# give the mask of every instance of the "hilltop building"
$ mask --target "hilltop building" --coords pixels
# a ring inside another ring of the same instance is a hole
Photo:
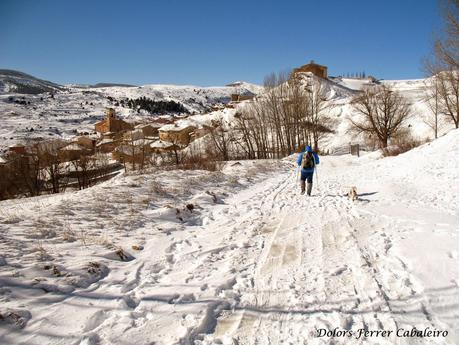
[[[312,59],[309,64],[304,65],[293,70],[293,75],[297,73],[308,72],[312,72],[315,76],[326,79],[328,76],[328,70],[327,66],[320,65],[315,63]]]

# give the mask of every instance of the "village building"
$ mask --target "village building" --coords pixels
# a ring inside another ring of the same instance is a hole
[[[85,148],[90,150],[94,150],[96,145],[96,140],[87,136],[81,136],[76,139],[76,143],[81,146]]]
[[[117,147],[115,149],[112,153],[112,158],[117,161],[123,163],[142,164],[146,162],[151,154],[151,151],[148,143],[144,143],[140,145],[126,145],[124,144]]]
[[[58,155],[59,150],[66,146],[67,146],[71,143],[69,141],[61,139],[53,139],[51,140],[41,141],[34,144],[30,150],[31,152],[36,153],[40,156],[45,156],[49,157],[50,156],[57,157]]]
[[[292,75],[294,75],[297,73],[309,72],[313,74],[318,77],[326,79],[328,76],[328,69],[326,66],[320,65],[315,63],[314,60],[311,60],[310,63],[294,69]]]
[[[231,94],[231,102],[237,103],[248,100],[252,100],[255,96],[254,94],[244,94],[246,95],[240,94]]]
[[[225,108],[225,104],[219,103],[217,104],[215,104],[211,105],[211,109],[214,111],[223,110]]]
[[[170,142],[167,142],[159,140],[150,144],[150,148],[153,153],[157,153],[158,154],[176,151],[182,149],[179,146]]]
[[[178,145],[182,145],[186,146],[190,143],[191,139],[191,133],[195,131],[196,127],[189,125],[184,126],[180,126],[176,124],[171,124],[163,126],[159,130],[159,136],[160,140],[170,142]]]
[[[155,123],[151,123],[153,124],[140,124],[136,126],[135,127],[136,130],[141,130],[146,138],[152,138],[159,137],[159,128],[163,126],[163,124]]]
[[[131,131],[125,132],[123,136],[123,140],[127,142],[131,141],[135,141],[140,139],[144,139],[145,137],[143,131],[139,129],[135,130],[133,130]]]
[[[59,149],[58,152],[59,161],[62,162],[67,162],[74,161],[79,159],[83,156],[88,156],[92,154],[93,150],[85,147],[75,142]]]
[[[105,153],[110,153],[114,151],[116,147],[120,145],[121,141],[108,138],[105,138],[96,144],[96,149],[98,152]]]
[[[125,131],[121,131],[123,132],[110,132],[102,133],[100,138],[103,140],[106,139],[119,140],[123,140]]]
[[[17,143],[9,146],[9,148],[8,148],[10,152],[18,154],[26,154],[26,145],[21,143]]]
[[[133,129],[133,125],[120,119],[116,118],[114,109],[108,108],[106,112],[106,118],[103,120],[95,124],[95,131],[103,135],[107,136],[108,134],[112,135],[121,132]]]

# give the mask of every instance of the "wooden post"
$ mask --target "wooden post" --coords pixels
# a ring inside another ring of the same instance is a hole
[[[350,145],[350,151],[351,155],[355,155],[359,157],[359,144],[354,144],[356,145]]]

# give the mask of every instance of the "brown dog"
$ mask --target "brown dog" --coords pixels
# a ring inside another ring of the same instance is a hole
[[[353,201],[357,200],[358,198],[357,190],[355,186],[353,186],[348,193],[348,197]]]

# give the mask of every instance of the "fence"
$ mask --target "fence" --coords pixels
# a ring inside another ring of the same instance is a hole
[[[333,148],[330,152],[331,155],[344,155],[348,154],[355,155],[359,157],[361,152],[364,151],[366,152],[373,151],[372,147],[369,146],[364,144],[348,144],[350,145],[346,145],[338,147]]]

